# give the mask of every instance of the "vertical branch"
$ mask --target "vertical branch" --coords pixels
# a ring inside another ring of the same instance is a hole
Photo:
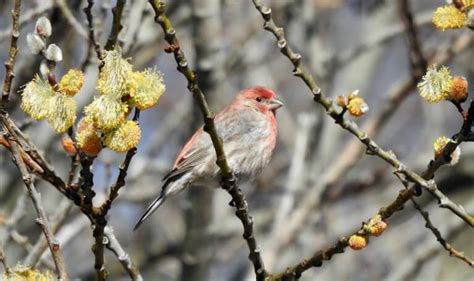
[[[62,256],[60,252],[60,247],[59,243],[55,238],[49,226],[47,216],[41,202],[41,195],[37,191],[34,185],[32,177],[27,168],[19,152],[18,147],[16,142],[12,141],[11,143],[14,160],[17,164],[19,168],[23,180],[33,202],[38,217],[36,221],[41,228],[45,236],[49,246],[55,265],[57,272],[59,278],[63,280],[68,280],[68,278],[64,262]]]
[[[11,85],[14,75],[13,71],[14,69],[14,65],[16,57],[18,50],[17,43],[19,35],[19,22],[20,12],[21,0],[15,0],[14,8],[12,11],[12,19],[13,23],[12,25],[11,40],[9,54],[8,59],[5,65],[6,72],[3,87],[1,103],[1,107],[4,108],[6,107],[11,89]]]
[[[423,53],[416,26],[414,22],[413,15],[410,6],[409,0],[399,0],[399,12],[402,20],[405,27],[409,43],[410,53],[410,60],[412,71],[412,81],[418,81],[422,77],[424,72],[427,67],[427,61]]]
[[[133,148],[128,151],[124,160],[120,167],[118,176],[116,181],[112,186],[107,200],[99,207],[93,207],[90,201],[91,207],[90,212],[94,226],[93,235],[95,242],[92,248],[95,258],[96,280],[106,280],[108,273],[105,268],[104,247],[107,243],[106,234],[107,223],[106,216],[114,200],[117,198],[120,188],[124,186],[129,166],[133,157],[136,153],[136,148]],[[140,110],[135,109],[133,120],[137,122],[140,115]],[[124,261],[118,259],[122,262]]]
[[[105,46],[105,50],[111,50],[116,47],[118,36],[123,27],[121,23],[121,19],[122,17],[123,11],[126,1],[124,0],[118,0],[116,6],[112,9],[113,17],[113,21],[111,31],[107,42]]]
[[[89,31],[89,48],[93,47],[96,53],[98,59],[100,59],[101,55],[101,48],[99,44],[97,43],[95,35],[95,31],[93,18],[92,13],[92,8],[94,4],[94,0],[88,0],[87,2],[88,4],[83,10],[86,15]]]
[[[235,176],[228,164],[225,154],[222,140],[217,133],[216,127],[214,123],[214,115],[211,111],[208,105],[205,97],[197,82],[196,73],[190,69],[185,55],[181,48],[174,29],[169,19],[165,13],[165,6],[163,2],[159,0],[148,0],[153,9],[155,14],[155,22],[159,24],[163,30],[166,40],[170,46],[165,50],[173,54],[179,70],[186,78],[188,82],[188,87],[200,109],[204,120],[204,131],[209,134],[216,153],[216,163],[219,167],[221,172],[222,178],[220,182],[222,188],[228,192],[232,198],[232,204],[236,209],[236,215],[241,221],[244,228],[244,232],[243,236],[247,243],[250,252],[249,259],[253,264],[257,280],[264,280],[267,275],[256,239],[253,233],[253,219],[248,213],[248,205],[246,199],[237,185]]]

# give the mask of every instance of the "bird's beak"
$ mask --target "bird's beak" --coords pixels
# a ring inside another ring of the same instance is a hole
[[[276,98],[272,99],[269,103],[268,106],[270,110],[274,111],[283,106],[284,105],[283,102]]]

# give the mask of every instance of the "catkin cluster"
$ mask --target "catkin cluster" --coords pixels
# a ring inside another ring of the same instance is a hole
[[[97,138],[101,138],[103,144],[107,147],[117,152],[124,152],[136,146],[140,140],[141,132],[140,128],[136,122],[126,119],[134,106],[141,111],[150,108],[157,104],[161,96],[165,91],[166,88],[161,75],[156,69],[147,69],[143,71],[136,72],[132,70],[132,66],[127,59],[122,58],[120,50],[114,50],[110,51],[104,51],[102,58],[102,65],[96,89],[98,93],[91,104],[85,107],[85,111],[86,117],[84,122],[88,124],[87,129],[79,130],[76,139],[79,147],[86,152],[89,150],[89,142],[95,147],[97,143]]]
[[[86,115],[78,124],[75,139],[78,148],[90,156],[96,156],[104,146],[118,152],[124,152],[136,147],[140,140],[141,132],[139,125],[128,117],[133,108],[140,110],[146,110],[157,104],[166,88],[161,75],[156,69],[150,68],[140,71],[133,71],[132,66],[128,60],[123,58],[120,50],[103,51],[101,59],[101,66],[96,89],[98,94],[84,110]],[[50,21],[44,17],[40,17],[37,22],[34,31],[28,34],[27,42],[31,52],[43,56],[43,61],[40,68],[41,75],[36,75],[23,89],[21,107],[28,115],[37,120],[46,119],[57,133],[63,133],[73,126],[76,119],[76,103],[73,98],[81,89],[84,82],[84,76],[81,71],[70,69],[58,83],[53,72],[55,65],[62,60],[62,50],[54,44],[47,46],[46,41],[52,33],[52,27]],[[72,154],[76,153],[74,142],[71,138],[63,138],[62,143],[68,153]]]

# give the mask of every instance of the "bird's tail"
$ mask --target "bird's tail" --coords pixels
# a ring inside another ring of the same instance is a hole
[[[154,212],[162,205],[166,198],[166,193],[164,192],[162,192],[160,196],[153,201],[151,205],[150,205],[142,216],[138,221],[134,227],[134,231],[150,216],[151,216],[153,212]]]

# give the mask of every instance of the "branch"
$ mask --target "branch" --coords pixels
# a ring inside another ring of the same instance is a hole
[[[143,279],[137,266],[133,264],[129,256],[124,250],[117,239],[114,234],[113,228],[110,226],[105,226],[104,233],[107,239],[106,246],[109,250],[113,252],[122,265],[129,275],[134,281],[142,281]]]
[[[45,251],[48,246],[47,242],[44,236],[40,236],[37,240],[33,246],[31,250],[28,251],[28,255],[24,258],[23,263],[35,267],[38,262],[42,259],[43,252]],[[53,233],[57,233],[58,230],[66,218],[73,205],[69,199],[65,198],[59,205],[58,208],[52,216],[50,228]]]
[[[197,82],[196,74],[189,68],[187,60],[183,51],[182,51],[174,29],[165,13],[165,4],[159,0],[148,0],[153,9],[155,14],[155,22],[161,26],[165,35],[165,39],[170,46],[165,51],[173,53],[178,66],[178,70],[185,76],[188,82],[188,87],[200,109],[205,123],[204,130],[210,135],[217,157],[216,163],[219,167],[223,178],[220,182],[221,187],[229,193],[232,197],[232,204],[236,209],[236,215],[242,222],[244,229],[244,234],[243,236],[247,243],[250,252],[249,257],[253,264],[256,275],[258,280],[263,280],[267,275],[260,253],[260,251],[253,233],[253,218],[248,215],[248,205],[244,196],[236,183],[236,178],[227,162],[224,150],[222,139],[218,136],[214,121],[214,115],[209,108],[204,95]]]
[[[22,14],[20,19],[19,20],[20,29],[22,28],[36,18],[41,15],[45,13],[52,8],[53,8],[52,2],[50,1],[43,1],[42,0],[41,5],[39,5],[33,9],[29,9]],[[12,27],[9,27],[3,30],[0,30],[0,43],[7,38],[11,36],[11,31]]]
[[[433,225],[429,216],[428,212],[424,211],[420,205],[412,198],[411,200],[414,206],[418,211],[426,222],[425,227],[431,230],[431,231],[438,241],[446,251],[448,251],[449,255],[457,258],[463,261],[469,265],[470,267],[474,267],[474,261],[468,258],[464,253],[457,250],[450,245],[442,236],[441,232]]]
[[[70,9],[65,1],[66,0],[54,0],[55,3],[61,11],[64,16],[71,27],[82,37],[86,39],[88,38],[88,33],[84,28],[77,20],[74,16]]]
[[[125,180],[130,163],[133,157],[136,153],[136,148],[132,148],[127,153],[123,163],[120,168],[120,171],[115,184],[111,185],[111,190],[108,199],[99,207],[94,207],[92,203],[92,198],[96,195],[92,189],[93,184],[92,180],[93,176],[90,170],[90,165],[81,170],[81,174],[85,180],[83,185],[86,192],[91,195],[86,197],[87,199],[85,213],[90,215],[91,222],[94,224],[93,235],[95,242],[92,248],[95,258],[96,280],[105,280],[108,274],[105,268],[104,247],[106,243],[105,234],[105,230],[107,226],[106,216],[110,208],[113,201],[117,198],[120,188],[125,185]],[[133,120],[138,122],[140,111],[135,109]],[[93,160],[89,160],[86,164],[91,164]]]
[[[301,66],[301,55],[294,52],[289,46],[285,37],[283,28],[277,27],[272,18],[272,14],[271,9],[263,5],[260,0],[252,0],[255,6],[262,16],[264,20],[264,29],[270,32],[275,36],[280,52],[290,60],[294,67],[293,74],[303,80],[310,89],[313,95],[313,100],[324,108],[327,114],[341,127],[353,135],[366,146],[366,153],[370,155],[375,155],[394,167],[397,174],[402,175],[409,181],[417,185],[429,190],[446,206],[472,226],[474,226],[474,220],[466,212],[462,212],[461,208],[454,208],[453,204],[449,204],[449,199],[445,196],[442,197],[433,180],[429,182],[425,179],[431,179],[434,174],[427,176],[421,176],[408,168],[396,158],[395,154],[391,151],[386,151],[379,147],[365,132],[360,129],[357,124],[347,119],[335,109],[330,99],[322,92],[320,87],[316,83],[311,75],[306,69]],[[436,189],[436,193],[431,191]],[[453,144],[451,147],[454,151]]]
[[[410,59],[412,71],[412,81],[418,81],[422,77],[428,65],[427,61],[424,56],[419,38],[417,29],[414,21],[412,12],[410,8],[409,0],[399,0],[399,12],[402,20],[405,27],[409,43],[410,51]]]
[[[53,233],[49,227],[47,216],[41,202],[41,195],[37,191],[33,183],[33,180],[19,152],[17,144],[15,142],[11,142],[14,161],[17,165],[20,171],[23,180],[33,202],[38,217],[36,220],[37,224],[41,227],[48,243],[56,268],[57,272],[59,278],[63,280],[68,280],[68,278],[63,258],[60,252],[60,247],[59,243],[55,238]]]
[[[11,90],[11,85],[14,75],[13,70],[16,57],[18,50],[17,43],[19,35],[19,22],[20,12],[21,0],[15,0],[14,8],[12,11],[12,23],[11,40],[8,59],[5,65],[6,72],[4,81],[3,88],[1,103],[1,107],[5,108],[8,102],[9,95]]]
[[[111,31],[107,42],[105,46],[105,50],[111,50],[116,47],[118,36],[123,27],[121,23],[121,19],[122,17],[123,11],[126,1],[124,0],[118,0],[116,6],[112,9],[113,17],[113,21]]]
[[[89,31],[89,47],[93,46],[96,53],[98,59],[100,59],[101,55],[101,48],[99,44],[97,42],[95,36],[94,22],[93,21],[92,8],[94,4],[94,0],[87,0],[88,4],[83,10],[86,15]]]

